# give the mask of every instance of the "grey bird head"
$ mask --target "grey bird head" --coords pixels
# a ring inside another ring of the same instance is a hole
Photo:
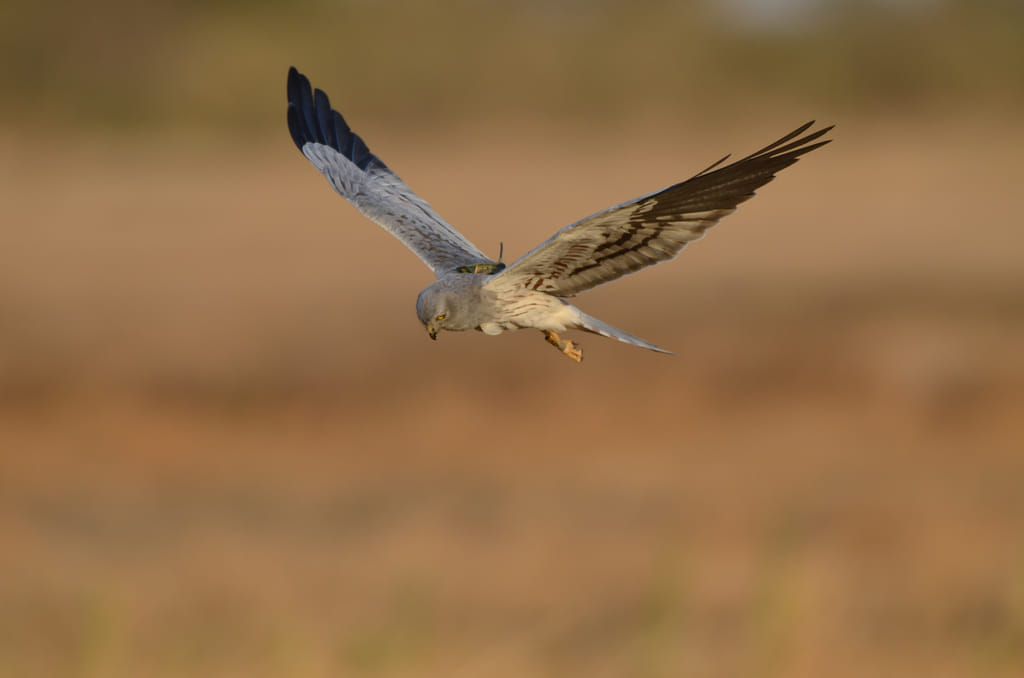
[[[464,274],[456,274],[451,277],[442,278],[420,292],[416,306],[418,318],[425,327],[430,337],[436,340],[438,332],[442,330],[459,331],[474,329],[479,326],[483,319],[481,304],[480,286],[483,276]]]

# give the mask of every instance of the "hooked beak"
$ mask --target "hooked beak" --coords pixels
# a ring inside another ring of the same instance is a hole
[[[437,330],[433,326],[428,324],[426,327],[428,334],[432,340],[436,341],[437,337]]]

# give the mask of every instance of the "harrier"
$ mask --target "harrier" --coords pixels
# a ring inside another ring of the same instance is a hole
[[[508,266],[486,256],[442,218],[375,155],[330,104],[328,97],[292,66],[287,77],[287,124],[297,147],[340,195],[402,242],[430,268],[438,279],[419,293],[415,310],[432,340],[441,331],[479,330],[489,335],[524,328],[540,329],[547,341],[577,363],[583,358],[580,346],[559,334],[577,328],[665,354],[669,352],[590,316],[565,300],[583,291],[675,257],[689,243],[696,240],[783,169],[795,163],[799,157],[830,142],[821,139],[832,127],[810,132],[811,121],[751,155],[722,167],[727,156],[688,180],[601,211],[568,226]]]

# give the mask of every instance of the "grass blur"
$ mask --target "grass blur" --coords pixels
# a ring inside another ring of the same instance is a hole
[[[819,3],[805,23],[765,26],[701,3],[445,3],[430,11],[412,3],[125,3],[50,13],[33,6],[3,8],[0,45],[9,64],[0,113],[0,667],[11,676],[861,676],[865,675],[1018,676],[1024,669],[1024,276],[1019,149],[1023,147],[1020,14],[1013,3]],[[292,62],[309,74],[387,162],[483,250],[516,258],[567,222],[693,174],[726,152],[749,153],[809,118],[838,123],[833,144],[806,157],[675,261],[579,297],[585,311],[678,353],[668,358],[584,334],[584,365],[571,364],[534,334],[424,336],[412,303],[430,275],[412,255],[338,199],[291,145],[283,124],[284,74]]]
[[[210,2],[106,0],[60,7],[19,0],[0,9],[0,53],[7,67],[0,74],[0,117],[19,124],[32,122],[53,131],[69,125],[73,130],[215,126],[221,135],[280,126],[279,71],[292,62],[334,87],[348,107],[401,126],[422,120],[466,122],[514,113],[594,125],[611,119],[634,119],[638,111],[718,117],[743,115],[754,100],[770,110],[786,104],[803,110],[872,113],[975,110],[994,107],[1016,111],[1024,102],[1019,74],[1024,66],[1024,10],[1013,0],[731,0],[720,2],[653,0],[482,1],[444,0],[431,3],[361,0],[287,3],[216,0]],[[802,21],[771,19],[766,7],[808,6]]]

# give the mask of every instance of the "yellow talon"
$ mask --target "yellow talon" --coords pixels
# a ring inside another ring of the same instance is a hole
[[[546,341],[560,350],[566,356],[578,363],[582,362],[582,350],[575,342],[568,340],[562,340],[556,332],[545,330],[543,331]]]

